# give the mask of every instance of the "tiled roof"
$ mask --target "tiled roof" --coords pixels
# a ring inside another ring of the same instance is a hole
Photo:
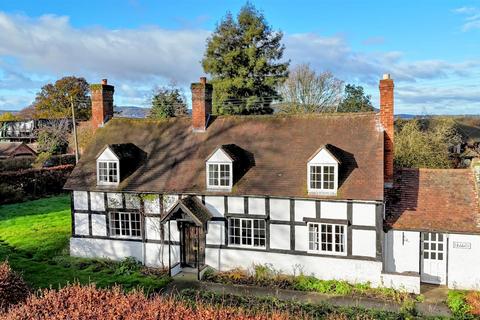
[[[387,226],[397,229],[406,230],[422,230],[469,233],[480,233],[480,221],[478,195],[473,171],[469,169],[400,169],[395,174],[394,188],[388,194],[386,214],[387,214]]]
[[[95,157],[106,144],[117,144],[132,143],[146,153],[146,159],[135,172],[121,182],[117,190],[138,192],[223,194],[311,197],[320,198],[333,196],[309,195],[307,191],[307,162],[320,146],[328,144],[335,146],[337,153],[341,153],[342,163],[340,167],[339,188],[336,199],[383,200],[383,132],[376,113],[353,114],[282,116],[224,116],[213,118],[205,133],[192,132],[190,117],[163,120],[111,119],[104,128],[98,129],[94,142],[87,148],[66,184],[64,188],[72,190],[98,190],[106,187],[96,187],[96,174]],[[206,190],[205,175],[205,160],[218,146],[235,145],[234,154],[248,160],[247,167],[237,176],[231,192],[215,192]]]

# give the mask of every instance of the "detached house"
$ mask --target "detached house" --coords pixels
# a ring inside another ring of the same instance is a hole
[[[471,171],[450,172],[436,171],[403,171],[394,175],[393,162],[393,131],[394,85],[388,74],[380,82],[380,113],[332,114],[285,116],[212,116],[212,86],[203,78],[192,86],[192,117],[155,120],[112,119],[114,87],[105,82],[92,86],[93,123],[100,128],[64,187],[72,192],[72,235],[69,252],[75,256],[120,259],[131,255],[148,266],[165,266],[173,274],[187,270],[196,272],[200,278],[207,265],[219,270],[269,263],[286,273],[301,272],[325,279],[340,279],[419,292],[420,282],[446,283],[450,286],[468,288],[480,285],[480,275],[475,268],[480,261],[480,230],[476,187]],[[453,181],[462,188],[448,188]],[[460,264],[472,264],[461,272]]]

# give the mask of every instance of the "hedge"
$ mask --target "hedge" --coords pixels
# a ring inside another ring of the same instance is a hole
[[[16,157],[18,158],[0,159],[0,172],[9,171],[14,171],[27,169],[31,169],[37,157]],[[67,164],[75,165],[75,154],[63,154],[61,155],[55,155],[50,158],[44,165],[44,167],[50,167],[64,165],[69,165]]]
[[[74,167],[73,165],[63,165],[49,168],[30,169],[15,171],[0,172],[0,204],[19,202],[39,198],[45,196],[58,194],[63,192],[63,186]]]

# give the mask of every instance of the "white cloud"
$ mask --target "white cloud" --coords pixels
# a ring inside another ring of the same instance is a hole
[[[454,9],[453,12],[460,14],[465,16],[464,20],[464,24],[462,26],[462,31],[466,32],[471,30],[480,29],[480,9],[479,9],[475,7],[459,7],[461,8]]]

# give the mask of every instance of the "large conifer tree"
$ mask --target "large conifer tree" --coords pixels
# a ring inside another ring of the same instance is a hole
[[[252,5],[248,3],[240,10],[235,20],[230,13],[218,24],[215,31],[207,41],[207,47],[202,63],[205,72],[210,74],[214,88],[213,106],[215,114],[267,114],[272,113],[271,102],[280,96],[276,89],[288,77],[288,61],[281,61],[285,46],[280,42],[283,36],[282,32],[272,30],[272,27],[268,25],[264,16]]]

